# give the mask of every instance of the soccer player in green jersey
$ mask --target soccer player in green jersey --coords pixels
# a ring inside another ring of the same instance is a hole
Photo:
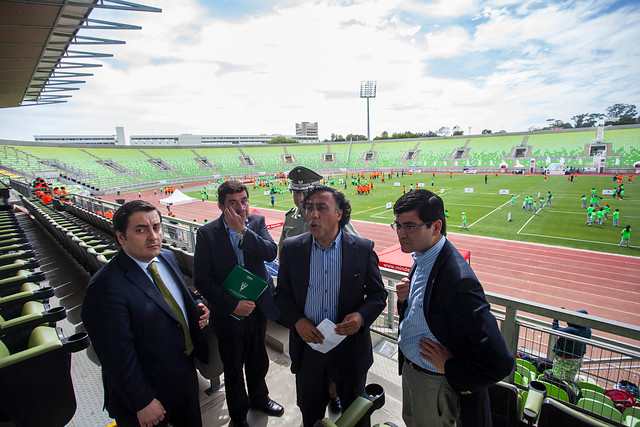
[[[587,220],[586,225],[592,225],[593,221],[593,213],[595,209],[592,204],[587,208]]]
[[[622,230],[621,235],[622,233],[622,238],[620,243],[619,246],[623,246],[623,244],[626,240],[626,246],[629,247],[630,231],[630,225],[628,225]]]
[[[466,214],[465,212],[462,212],[462,223],[460,228],[462,228],[467,229]]]
[[[615,209],[615,210],[612,215],[613,215],[613,225],[614,227],[618,227],[619,225],[619,209]]]
[[[601,208],[596,212],[597,220],[598,225],[603,225],[604,212],[604,208]]]
[[[581,199],[582,203],[582,208],[586,208],[587,206],[586,207],[587,202],[587,198],[586,195],[582,195]]]

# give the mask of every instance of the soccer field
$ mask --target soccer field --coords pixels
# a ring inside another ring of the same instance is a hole
[[[346,189],[337,180],[346,178],[344,174],[334,174],[334,187],[342,190],[352,204],[352,219],[388,224],[394,220],[393,210],[386,205],[393,204],[402,194],[402,185],[408,192],[411,184],[415,187],[423,184],[425,188],[441,196],[449,213],[446,229],[451,232],[570,247],[598,251],[640,256],[638,241],[640,232],[640,182],[629,183],[626,175],[624,180],[625,192],[624,200],[614,199],[610,195],[604,196],[602,190],[610,190],[618,186],[610,176],[580,176],[571,183],[566,176],[549,176],[546,181],[542,175],[488,174],[486,185],[484,174],[443,174],[422,173],[384,180],[373,180],[374,188],[370,195],[358,195],[349,178]],[[586,210],[581,208],[581,198],[583,194],[589,196],[592,187],[596,188],[601,207],[608,203],[612,211],[603,225],[585,226]],[[545,200],[548,190],[553,194],[552,206],[546,206],[534,216],[531,211],[521,209],[524,197],[531,194],[539,205],[541,199]],[[293,206],[292,198],[285,185],[278,180],[274,187],[283,190],[283,194],[275,194],[275,209],[288,210]],[[263,194],[265,188],[250,188],[251,207],[271,207],[270,196]],[[619,247],[622,228],[631,224],[631,248]],[[620,210],[620,227],[612,227],[612,212],[616,209]],[[468,229],[460,229],[462,212],[466,212]],[[514,207],[510,205],[511,194],[515,195]],[[508,190],[510,195],[499,194],[500,190]],[[506,221],[511,212],[511,222]],[[200,197],[195,193],[190,193],[194,197]]]

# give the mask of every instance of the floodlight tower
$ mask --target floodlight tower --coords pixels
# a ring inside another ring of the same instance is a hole
[[[371,141],[370,136],[370,132],[369,111],[369,98],[375,98],[376,94],[376,87],[377,81],[361,81],[360,92],[360,98],[366,98],[367,102],[367,140]]]

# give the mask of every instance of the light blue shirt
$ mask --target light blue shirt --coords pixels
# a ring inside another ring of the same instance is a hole
[[[433,247],[423,253],[414,252],[413,256],[416,268],[411,280],[407,307],[404,318],[399,327],[399,347],[406,358],[415,364],[431,371],[438,372],[438,370],[430,363],[420,356],[419,342],[422,337],[430,339],[440,344],[429,328],[426,320],[423,306],[425,291],[428,284],[427,282],[434,264],[447,238],[443,236]]]
[[[155,283],[150,273],[147,268],[150,263],[155,261],[158,272],[165,285],[182,310],[185,319],[187,319],[187,315],[183,295],[178,284],[175,279],[168,266],[156,256],[152,261],[146,263],[138,260],[132,257],[130,257],[144,272],[150,279],[155,287]]]
[[[304,315],[316,326],[323,320],[327,318],[335,323],[339,323],[337,318],[338,312],[338,300],[340,288],[342,265],[342,231],[339,231],[338,235],[330,245],[326,249],[322,249],[314,238],[312,244],[310,260],[310,272],[308,289],[305,302]]]
[[[244,268],[244,257],[243,250],[239,248],[239,239],[238,239],[235,231],[231,230],[223,219],[223,222],[226,230],[229,234],[231,243],[237,258],[239,265]],[[245,221],[245,228],[247,223],[249,221]]]

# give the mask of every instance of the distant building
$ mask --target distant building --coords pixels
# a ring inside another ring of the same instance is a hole
[[[203,145],[210,146],[214,145],[218,146],[223,145],[249,145],[266,144],[272,139],[277,136],[283,136],[278,134],[266,135],[200,135],[182,134],[180,135],[131,135],[130,140],[132,145],[165,145],[192,146]],[[313,143],[318,142],[318,138],[311,136],[290,136],[284,135],[285,137],[296,140],[301,143]]]
[[[81,144],[91,144],[114,145],[116,144],[116,135],[36,135],[34,138],[36,142],[41,142],[45,144],[56,143]]]
[[[319,135],[318,130],[318,122],[302,122],[300,123],[296,123],[296,136],[311,136],[317,139]]]
[[[284,136],[302,143],[315,143],[319,142],[317,134],[317,123],[315,123],[315,134],[297,135],[282,135],[278,134],[266,135],[194,135],[190,134],[170,135],[131,135],[128,141],[125,137],[124,128],[116,127],[116,135],[38,135],[34,136],[35,141],[47,144],[52,143],[85,144],[122,145],[132,146],[143,145],[195,146],[202,145],[210,146],[233,145],[252,145],[265,144],[277,136]]]

